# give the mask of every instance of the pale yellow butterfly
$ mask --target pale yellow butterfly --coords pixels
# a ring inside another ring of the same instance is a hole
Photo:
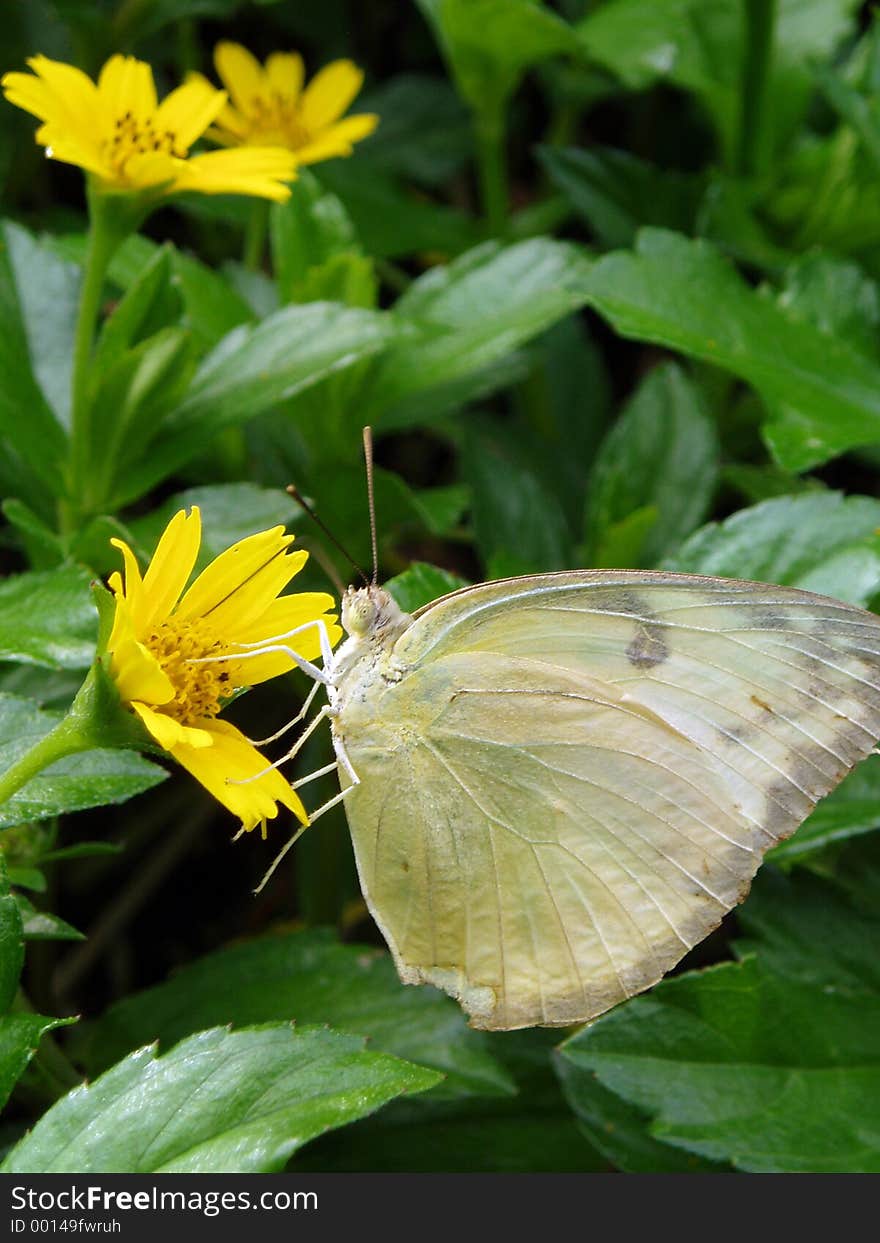
[[[584,570],[515,578],[463,588],[407,616],[386,591],[374,585],[346,590],[341,619],[349,637],[334,654],[324,636],[324,669],[307,668],[327,688],[328,702],[285,758],[289,758],[324,717],[330,719],[336,762],[342,790],[311,817],[344,798],[363,895],[405,983],[437,985],[459,1000],[475,1027],[493,1030],[584,1022],[657,982],[744,897],[766,850],[794,831],[824,795],[873,750],[880,733],[880,618],[851,605],[800,590],[757,583],[659,572]]]

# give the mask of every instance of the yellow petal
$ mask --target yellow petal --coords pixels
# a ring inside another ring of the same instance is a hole
[[[111,666],[114,680],[121,698],[126,702],[141,701],[155,705],[168,704],[174,697],[174,687],[156,659],[142,644],[132,637],[121,639],[112,649]]]
[[[125,163],[124,174],[121,178],[112,171],[107,179],[109,183],[120,187],[144,189],[148,188],[163,187],[166,193],[170,192],[177,178],[178,169],[183,162],[162,151],[151,151],[143,154],[139,153],[130,156]]]
[[[155,127],[159,133],[171,132],[175,137],[175,150],[179,153],[189,148],[218,116],[226,103],[226,93],[216,90],[203,76],[192,74],[183,85],[170,92],[157,109]]]
[[[124,587],[117,572],[110,579],[111,588],[117,596],[121,593],[128,605],[135,634],[142,635],[143,631],[140,621],[143,610],[143,583],[135,555],[126,542],[117,538],[110,538],[111,545],[122,551],[124,566]]]
[[[277,816],[279,803],[289,808],[303,824],[308,823],[308,816],[301,801],[278,770],[271,770],[258,776],[270,763],[232,724],[217,720],[205,720],[200,723],[211,736],[212,746],[204,748],[193,748],[185,744],[175,746],[172,751],[174,758],[205,786],[214,797],[240,819],[245,830],[253,829],[264,820]],[[230,783],[247,778],[255,778],[246,784],[236,785]]]
[[[321,618],[326,626],[331,648],[343,634],[336,622],[336,616],[329,611],[333,608],[333,599],[324,593],[298,593],[277,599],[260,617],[257,621],[246,627],[237,627],[224,635],[224,651],[234,652],[236,643],[280,643],[289,646],[305,659],[313,661],[321,655],[320,640],[317,626],[313,626],[292,637],[280,638],[307,622]],[[260,656],[254,656],[230,666],[236,685],[254,685],[292,669],[295,663],[283,653],[275,652]]]
[[[185,726],[172,717],[156,711],[146,704],[139,702],[132,702],[131,706],[142,720],[148,731],[163,749],[177,756],[177,749],[183,747],[193,751],[198,751],[211,748],[213,744],[213,736],[208,728]]]
[[[86,145],[62,130],[60,123],[53,122],[42,125],[36,132],[35,137],[37,143],[46,148],[46,155],[53,160],[74,165],[93,173],[105,180],[113,180],[113,171],[94,144]]]
[[[189,514],[183,509],[174,515],[163,532],[143,581],[144,606],[140,624],[145,630],[168,617],[186,585],[194,567],[201,539],[200,510],[194,505]]]
[[[312,141],[297,149],[296,153],[299,164],[309,164],[340,156],[347,156],[352,154],[354,143],[367,136],[374,131],[379,121],[379,116],[375,114],[357,114],[331,125],[324,130]]]
[[[363,73],[351,60],[338,60],[326,66],[313,78],[304,91],[301,102],[301,115],[303,123],[309,131],[316,132],[339,118],[346,110],[360,90],[363,80]]]
[[[246,116],[253,116],[256,112],[255,101],[264,99],[268,92],[268,83],[261,65],[251,53],[241,45],[230,42],[221,42],[215,48],[214,61],[217,72],[235,104]]]
[[[103,66],[98,79],[98,88],[103,106],[115,120],[128,112],[141,119],[154,116],[157,103],[152,71],[149,65],[133,57],[114,54]]]
[[[301,92],[304,79],[304,65],[302,57],[297,53],[277,53],[271,53],[266,62],[265,71],[271,89],[285,104],[294,105]]]
[[[307,553],[284,554],[295,537],[285,534],[283,527],[277,526],[241,540],[223,552],[200,574],[184,596],[175,612],[178,621],[207,616],[219,634],[232,627],[241,628],[262,613],[304,563]]]
[[[231,105],[227,103],[220,112],[214,125],[207,132],[207,137],[224,145],[235,145],[246,138],[251,131],[252,123]]]
[[[266,198],[283,203],[290,197],[289,187],[284,183],[296,179],[296,156],[280,147],[247,147],[209,152],[192,157],[181,166],[177,181],[177,188],[211,194],[234,193]]]

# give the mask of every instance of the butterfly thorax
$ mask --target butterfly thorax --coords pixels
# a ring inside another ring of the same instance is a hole
[[[329,670],[332,687],[331,701],[340,713],[365,700],[369,693],[384,684],[390,685],[400,680],[403,671],[393,660],[392,650],[398,638],[413,623],[411,615],[404,613],[387,591],[372,584],[362,588],[348,588],[342,599],[341,622],[349,637],[337,650]]]

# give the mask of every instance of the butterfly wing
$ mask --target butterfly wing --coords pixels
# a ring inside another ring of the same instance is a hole
[[[657,981],[744,896],[767,848],[792,833],[814,806],[874,745],[880,733],[880,620],[860,609],[794,589],[687,576],[616,571],[549,575],[468,588],[427,607],[397,641],[390,655],[392,680],[381,676],[340,731],[361,782],[345,801],[363,890],[405,982],[437,984],[459,999],[476,1027],[499,1029],[585,1021]]]

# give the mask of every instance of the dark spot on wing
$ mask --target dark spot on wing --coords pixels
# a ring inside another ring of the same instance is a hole
[[[662,633],[662,628],[658,624],[648,623],[638,627],[635,636],[626,649],[627,658],[634,667],[641,669],[650,669],[664,662],[669,657],[669,650]]]

